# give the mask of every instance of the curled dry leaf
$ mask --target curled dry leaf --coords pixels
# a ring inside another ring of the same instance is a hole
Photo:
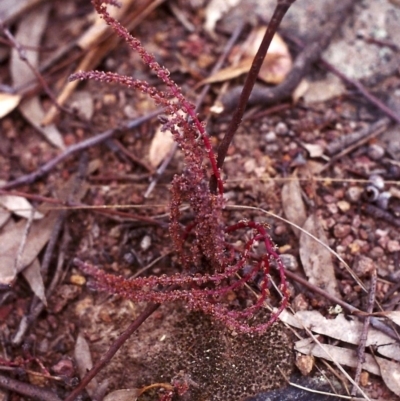
[[[151,142],[149,150],[149,161],[152,167],[156,168],[160,164],[173,148],[175,142],[172,134],[168,131],[162,131],[162,128],[160,124]]]
[[[240,0],[210,0],[205,10],[205,19],[204,28],[207,32],[213,36],[216,23],[221,19],[221,17],[225,14],[231,9],[240,3]]]
[[[300,184],[297,176],[296,171],[291,177],[290,181],[284,184],[281,195],[282,199],[282,205],[286,218],[291,222],[301,227],[302,227],[307,218],[306,209],[302,197]],[[300,230],[292,225],[291,227],[296,236],[300,238]]]
[[[74,352],[74,356],[77,366],[80,378],[82,379],[93,366],[92,358],[88,342],[81,333],[79,333],[75,344]],[[97,381],[95,377],[87,386],[87,390],[91,396],[95,390],[97,386]]]
[[[133,389],[123,389],[114,391],[108,394],[104,397],[103,401],[136,401],[137,399],[141,394],[141,390],[136,388],[131,388]]]
[[[398,396],[400,396],[400,364],[398,363],[381,358],[377,358],[376,361],[379,366],[381,375],[387,387]]]
[[[29,46],[33,49],[39,49],[42,35],[46,27],[50,8],[50,4],[46,4],[26,14],[20,21],[15,38],[18,43],[22,43]],[[43,128],[41,122],[45,114],[40,102],[39,97],[34,97],[20,102],[19,109],[23,116],[40,132],[44,135],[49,142],[60,149],[64,149],[65,147],[62,137],[55,125],[50,125]],[[13,48],[10,64],[10,70],[14,86],[19,87],[36,80],[36,77],[30,68],[21,58],[17,50]],[[26,50],[26,57],[32,66],[38,68],[38,51],[30,50]]]
[[[35,258],[33,262],[23,270],[22,274],[23,274],[30,287],[36,296],[41,300],[43,304],[47,306],[47,300],[45,294],[45,289],[43,280],[41,272],[41,266],[38,258]]]
[[[313,213],[306,221],[303,228],[307,233],[301,232],[300,237],[300,249],[299,247],[300,258],[306,275],[311,283],[323,289],[332,295],[341,298],[341,296],[338,290],[336,278],[334,272],[334,267],[331,254],[328,249],[321,244],[328,245],[328,240],[326,235],[317,215]],[[320,243],[313,238],[306,234],[309,233],[318,239],[322,244]]]
[[[31,214],[33,211],[33,219],[36,220],[43,218],[45,216],[41,213],[33,210],[33,206],[24,198],[19,196],[11,195],[0,195],[0,204],[6,209],[20,217],[27,218],[25,219],[31,218]]]
[[[0,94],[0,118],[2,118],[12,111],[17,107],[20,102],[21,98],[21,96],[17,94],[1,93]]]
[[[275,34],[261,68],[258,77],[266,83],[275,84],[281,83],[292,68],[292,60],[287,45],[279,35]],[[242,45],[245,50],[241,61],[226,68],[220,70],[215,74],[202,81],[199,85],[221,82],[232,79],[249,72],[251,65],[260,45],[266,31],[266,27],[260,27],[253,30],[244,44]]]

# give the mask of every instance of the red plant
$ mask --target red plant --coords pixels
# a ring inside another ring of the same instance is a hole
[[[186,99],[177,85],[169,76],[169,71],[157,63],[154,57],[145,50],[138,39],[131,36],[129,32],[108,14],[106,4],[115,3],[111,0],[92,0],[97,11],[116,34],[126,41],[132,50],[136,51],[145,63],[160,79],[166,86],[166,91],[161,91],[144,81],[113,73],[96,71],[80,72],[71,76],[69,80],[84,79],[91,79],[103,82],[117,83],[129,88],[135,88],[148,95],[159,105],[164,106],[164,113],[169,117],[162,119],[163,129],[171,131],[183,153],[185,161],[185,171],[173,179],[169,229],[176,253],[183,267],[183,272],[175,275],[166,275],[129,279],[105,273],[90,264],[76,260],[77,266],[95,279],[97,289],[107,291],[135,301],[149,301],[160,303],[169,301],[182,300],[191,308],[201,310],[213,316],[233,329],[244,332],[257,332],[264,331],[276,321],[280,312],[286,307],[288,298],[284,267],[264,225],[250,221],[244,220],[229,226],[225,225],[222,218],[224,185],[211,144],[204,125],[196,115],[194,106]],[[277,313],[272,314],[270,319],[264,323],[253,326],[248,321],[262,306],[269,294],[268,288],[270,264],[270,260],[274,260],[280,276],[280,288],[282,299]],[[223,301],[222,295],[239,289],[261,274],[260,295],[255,303],[240,310]],[[227,238],[231,233],[242,229],[251,229],[252,235],[241,251],[229,243]],[[183,201],[188,202],[194,214],[194,220],[184,229],[180,222],[180,207]],[[250,252],[254,244],[260,241],[264,242],[267,253],[259,259]],[[209,186],[210,178],[207,174],[207,164],[211,165],[211,173],[217,184],[217,192],[211,191]]]

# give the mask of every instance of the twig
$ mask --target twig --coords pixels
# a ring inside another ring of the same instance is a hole
[[[342,135],[328,144],[326,148],[326,153],[330,156],[336,155],[339,151],[340,152],[338,157],[345,155],[341,152],[345,151],[348,153],[345,148],[357,143],[357,141],[363,140],[367,138],[367,140],[371,139],[370,135],[375,133],[376,131],[380,132],[381,129],[386,129],[389,123],[390,122],[388,118],[384,117],[373,124],[366,127],[358,131],[353,132],[346,135]]]
[[[0,20],[0,28],[8,39],[13,47],[14,47],[18,54],[20,59],[25,63],[35,76],[38,81],[50,99],[53,103],[55,107],[68,113],[72,113],[70,111],[63,107],[58,103],[56,98],[45,80],[42,75],[34,65],[30,61],[26,54],[25,48],[19,44],[19,43],[15,38],[8,28],[6,28],[2,20]]]
[[[327,153],[331,154],[334,153],[343,146],[350,145],[339,153],[330,158],[329,162],[324,165],[320,171],[320,173],[325,170],[330,166],[337,160],[341,159],[346,155],[358,148],[372,139],[383,133],[387,128],[390,122],[390,121],[386,116],[375,123],[368,127],[362,130],[349,135],[341,136],[338,140],[334,141],[327,146]],[[354,143],[352,142],[357,141]]]
[[[244,112],[256,81],[263,62],[273,38],[284,16],[295,0],[278,0],[276,7],[269,23],[265,34],[261,44],[255,56],[241,92],[238,104],[234,112],[226,133],[219,146],[217,160],[217,167],[222,168],[229,146],[233,139],[234,135],[242,121]],[[215,175],[212,175],[210,182],[210,190],[215,193],[217,189],[217,181]]]
[[[1,374],[0,375],[0,387],[19,394],[26,396],[30,398],[38,399],[40,401],[62,401],[59,397],[51,391],[29,384],[15,380]]]
[[[74,401],[92,379],[107,365],[112,358],[125,342],[140,326],[143,322],[157,310],[160,304],[149,304],[146,308],[128,327],[115,341],[104,355],[86,375],[82,380],[78,386],[70,394],[64,401]]]
[[[3,185],[0,189],[11,189],[23,185],[32,183],[48,173],[59,163],[76,153],[88,148],[99,144],[124,130],[135,128],[144,122],[158,115],[162,111],[158,109],[144,116],[140,117],[121,126],[113,129],[108,130],[92,138],[80,142],[69,147],[63,152],[48,162],[32,173],[20,177]]]
[[[356,372],[354,380],[355,384],[353,386],[351,393],[352,396],[356,396],[358,390],[356,384],[358,384],[360,379],[361,372],[363,363],[365,362],[365,349],[371,317],[370,315],[373,311],[375,300],[376,289],[377,281],[377,272],[374,268],[371,277],[371,284],[370,291],[368,299],[367,314],[364,319],[363,327],[362,332],[360,337],[360,341],[357,350],[357,365]]]
[[[325,68],[335,74],[345,82],[355,87],[368,101],[379,109],[383,112],[389,117],[393,120],[400,124],[400,114],[391,109],[376,97],[369,92],[359,81],[350,78],[345,75],[332,65],[325,60],[321,58],[320,62]]]
[[[379,208],[371,204],[366,204],[362,209],[363,211],[378,220],[383,220],[388,223],[393,225],[396,227],[400,227],[400,218],[395,217],[393,214],[385,210]]]

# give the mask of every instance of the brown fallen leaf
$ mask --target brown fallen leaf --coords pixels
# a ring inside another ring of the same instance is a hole
[[[279,35],[275,34],[258,76],[262,80],[267,83],[273,84],[277,84],[281,83],[292,68],[292,60],[287,45]],[[229,80],[237,77],[248,72],[266,31],[266,27],[260,27],[253,30],[245,42],[242,46],[245,50],[242,57],[244,57],[238,63],[234,63],[230,66],[221,70],[200,82],[198,85],[202,85]],[[235,57],[234,51],[231,60]]]
[[[338,290],[336,278],[334,272],[334,266],[332,260],[332,256],[328,249],[306,233],[301,231],[300,238],[299,249],[300,257],[305,273],[311,283],[323,289],[332,295],[341,298],[341,296]],[[306,221],[303,227],[304,230],[314,236],[321,242],[326,245],[328,244],[328,239],[317,215],[312,213]]]
[[[290,181],[284,184],[281,195],[282,199],[282,205],[284,213],[287,219],[291,222],[301,227],[302,227],[307,218],[306,209],[302,197],[300,184],[297,176],[296,171],[291,177]],[[297,227],[291,226],[293,231],[297,237],[300,237],[300,231]]]

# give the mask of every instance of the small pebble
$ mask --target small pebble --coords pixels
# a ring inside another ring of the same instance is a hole
[[[354,203],[359,201],[361,197],[363,192],[364,192],[363,188],[356,186],[351,186],[346,192],[346,197],[350,202],[354,202]]]
[[[141,246],[142,251],[146,251],[150,248],[151,244],[151,237],[149,235],[145,235],[142,239],[140,243],[140,248]]]
[[[337,204],[337,206],[341,212],[347,212],[350,208],[351,206],[349,202],[345,201],[339,201]]]
[[[333,215],[337,213],[338,213],[338,207],[337,205],[333,203],[329,203],[327,206],[328,211]]]
[[[350,234],[351,230],[351,226],[346,224],[336,224],[333,230],[335,238],[343,238]]]
[[[276,125],[275,130],[276,134],[281,135],[286,135],[288,132],[288,128],[286,124],[282,122],[280,122]]]
[[[390,252],[396,252],[400,251],[400,245],[399,241],[393,240],[389,240],[387,243],[386,247],[389,253]]]
[[[70,283],[75,285],[82,286],[86,283],[86,278],[84,276],[76,274],[72,274],[70,278]]]
[[[375,262],[370,258],[366,256],[362,255],[355,261],[355,262],[353,266],[352,266],[354,271],[359,277],[363,277],[368,276],[374,271],[375,267]]]
[[[372,174],[371,176],[370,174],[369,180],[370,184],[377,188],[377,189],[382,190],[384,189],[385,184],[384,180],[380,175],[376,174]]]
[[[269,132],[264,135],[264,140],[268,143],[275,142],[277,137],[276,133],[272,131]]]
[[[281,254],[280,257],[286,269],[287,269],[291,271],[296,271],[298,267],[298,262],[296,258],[296,257],[290,254]]]
[[[384,148],[381,146],[377,144],[373,144],[369,146],[368,151],[368,156],[373,160],[379,160],[384,156],[385,152]]]

